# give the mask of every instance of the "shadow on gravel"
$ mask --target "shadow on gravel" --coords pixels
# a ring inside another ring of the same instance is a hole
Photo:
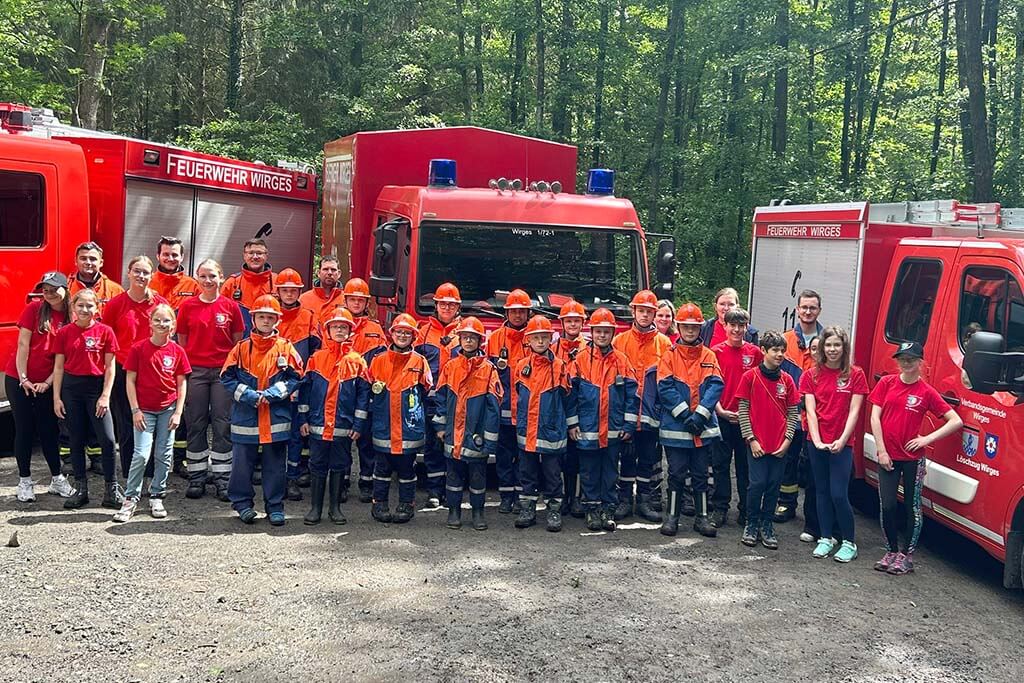
[[[62,513],[16,517],[9,519],[8,523],[14,526],[34,526],[40,524],[61,524],[72,523],[76,524],[87,523],[109,523],[113,510],[109,513],[96,511],[92,512],[78,513],[66,512]]]

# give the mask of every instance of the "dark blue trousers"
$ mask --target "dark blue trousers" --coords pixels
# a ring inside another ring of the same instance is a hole
[[[579,472],[583,505],[589,509],[614,508],[618,501],[616,485],[618,473],[620,444],[619,440],[609,440],[608,447],[591,450],[577,450],[579,461]]]
[[[461,507],[464,489],[468,483],[470,494],[470,504],[473,509],[482,509],[484,505],[486,492],[487,458],[463,458],[459,459],[447,458],[447,474],[446,493],[447,507],[451,509]]]
[[[398,488],[399,503],[415,503],[416,476],[415,471],[415,453],[404,453],[400,455],[394,455],[377,451],[374,458],[373,489],[373,502],[388,503],[390,486],[392,474],[397,472],[399,481]]]
[[[239,511],[249,508],[254,508],[254,489],[252,485],[252,473],[258,464],[262,469],[262,486],[265,510],[268,514],[284,510],[283,504],[286,487],[286,462],[288,441],[282,441],[269,444],[233,444],[232,454],[233,460],[231,473],[228,482],[228,496],[234,510]]]
[[[310,441],[310,455],[309,468],[312,474],[323,477],[327,476],[328,472],[349,472],[352,464],[352,456],[351,452],[352,444],[351,438],[344,437],[331,441],[325,441],[312,437]]]

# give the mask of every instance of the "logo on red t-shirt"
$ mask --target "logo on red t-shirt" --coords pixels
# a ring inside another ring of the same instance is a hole
[[[86,349],[91,350],[95,349],[98,345],[100,339],[93,337],[85,337],[84,341]]]
[[[778,397],[784,397],[787,393],[787,389],[786,384],[782,382],[778,382],[776,385],[776,392]]]
[[[169,372],[173,371],[174,363],[174,358],[171,356],[163,356],[161,360],[162,360],[162,366],[164,370]]]
[[[908,395],[906,401],[906,408],[914,412],[918,412],[917,409],[922,401],[921,397],[913,395]]]
[[[225,326],[228,320],[227,315],[222,313],[216,313],[215,316],[215,324],[221,327]]]
[[[848,390],[850,380],[847,378],[838,378],[836,383],[836,387],[838,391]]]
[[[752,367],[754,359],[753,355],[742,355],[742,364],[745,369]]]

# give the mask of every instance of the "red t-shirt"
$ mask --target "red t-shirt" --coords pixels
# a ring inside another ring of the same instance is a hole
[[[174,404],[177,399],[177,376],[190,374],[192,369],[184,349],[172,340],[162,346],[155,346],[150,339],[145,339],[133,345],[129,351],[124,366],[126,371],[136,372],[136,390],[139,409],[148,412],[159,412]]]
[[[727,341],[728,337],[727,332],[722,323],[716,319],[713,325],[710,346],[713,348],[719,344]]]
[[[763,353],[760,348],[753,344],[745,342],[740,347],[734,347],[725,342],[712,347],[718,361],[724,383],[724,386],[719,403],[726,410],[734,412],[738,410],[738,400],[734,394],[744,373],[758,366],[763,361]]]
[[[117,338],[119,348],[116,355],[117,362],[123,366],[131,349],[138,341],[149,338],[151,334],[149,319],[153,309],[160,304],[168,304],[167,300],[158,294],[154,293],[149,301],[136,302],[125,292],[116,296],[106,305],[103,316],[105,323],[113,329]]]
[[[233,334],[244,332],[244,323],[240,309],[236,302],[221,295],[212,303],[205,302],[199,297],[192,298],[184,302],[179,309],[177,321],[177,334],[187,336],[185,347],[189,360],[194,367],[213,368],[221,368],[234,345]]]
[[[55,353],[64,355],[64,371],[69,374],[80,376],[103,376],[105,366],[105,353],[117,353],[118,347],[116,338],[112,329],[104,323],[94,322],[89,328],[83,328],[74,323],[63,326],[56,336],[54,348]]]
[[[930,411],[937,416],[941,416],[950,410],[949,406],[934,388],[920,379],[912,384],[903,383],[898,374],[891,374],[882,377],[871,392],[868,401],[881,407],[881,424],[886,450],[893,461],[918,460],[924,456],[924,449],[911,453],[904,448],[908,442],[918,436],[926,413]]]
[[[30,330],[32,334],[27,362],[26,373],[30,382],[35,383],[44,382],[53,371],[55,351],[54,347],[56,335],[59,330],[64,324],[64,314],[56,311],[51,311],[50,320],[50,330],[46,333],[40,333],[38,329],[39,312],[44,303],[42,300],[34,300],[23,310],[16,327]],[[20,380],[16,364],[17,348],[15,344],[5,371],[8,376]]]
[[[785,440],[788,407],[799,405],[800,396],[793,379],[785,372],[781,372],[778,380],[771,380],[763,376],[759,368],[756,367],[742,375],[736,391],[736,399],[745,399],[749,401],[749,413],[753,434],[767,455],[777,453],[781,448]]]
[[[862,369],[852,365],[848,378],[841,380],[839,369],[831,369],[827,367],[813,368],[802,373],[800,384],[800,392],[804,395],[813,395],[815,400],[815,412],[818,422],[819,435],[823,443],[830,443],[840,438],[844,431],[852,400],[853,395],[867,395],[869,391],[865,375]]]

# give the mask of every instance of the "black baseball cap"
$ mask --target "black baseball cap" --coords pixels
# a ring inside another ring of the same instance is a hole
[[[892,356],[894,358],[901,356],[908,356],[913,358],[924,359],[924,350],[921,344],[916,342],[905,342],[900,345]]]
[[[44,274],[34,288],[39,289],[44,285],[48,285],[57,288],[68,288],[68,279],[62,272],[52,271]]]

